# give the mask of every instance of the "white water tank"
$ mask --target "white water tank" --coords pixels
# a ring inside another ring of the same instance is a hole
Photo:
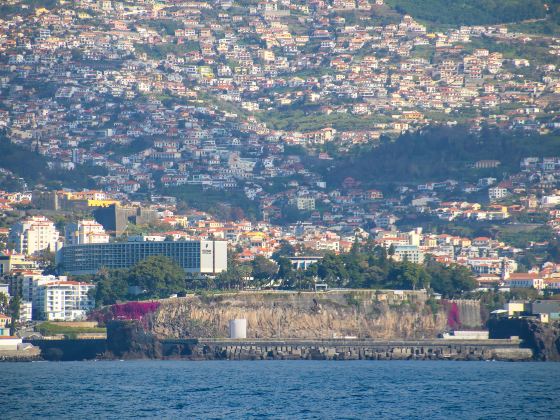
[[[235,319],[229,321],[229,337],[233,339],[243,339],[247,337],[247,319]]]

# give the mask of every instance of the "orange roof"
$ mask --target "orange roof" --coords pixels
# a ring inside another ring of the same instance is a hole
[[[517,279],[521,280],[526,279],[536,279],[541,277],[540,274],[536,273],[513,273],[509,275],[509,280],[513,280]]]

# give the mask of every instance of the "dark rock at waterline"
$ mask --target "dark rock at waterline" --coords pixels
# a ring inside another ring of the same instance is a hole
[[[535,360],[546,361],[560,361],[560,322],[543,323],[535,319],[523,318],[503,318],[499,319],[491,319],[487,322],[491,339],[502,339],[517,336],[523,340],[523,346],[532,349]]]
[[[136,321],[111,321],[107,323],[107,352],[106,357],[111,358],[111,357],[123,359],[135,359],[144,358],[157,359],[162,357],[162,347],[161,342],[152,335],[146,332],[140,322]]]

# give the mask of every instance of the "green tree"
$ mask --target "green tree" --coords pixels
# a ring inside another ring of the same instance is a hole
[[[115,304],[118,300],[125,300],[128,294],[127,270],[115,270],[109,271],[105,269],[101,269],[94,277],[92,281],[96,284],[96,288],[91,292],[95,295],[96,306],[107,305]]]
[[[456,265],[452,265],[449,267],[431,261],[428,266],[428,271],[431,276],[431,288],[435,291],[445,296],[450,297],[458,296],[465,292],[472,291],[476,286],[476,282],[472,273],[469,269],[463,266]]]
[[[9,316],[11,317],[10,334],[15,336],[16,329],[16,325],[19,320],[21,313],[21,306],[22,300],[20,296],[16,294],[11,300],[9,306]]]
[[[163,298],[186,289],[185,278],[185,272],[179,265],[169,258],[164,256],[157,255],[148,257],[129,269],[127,275],[128,285],[135,285],[147,290],[147,294],[151,296]]]
[[[278,269],[277,276],[279,279],[283,279],[290,275],[290,273],[295,270],[293,270],[293,266],[291,262],[288,258],[282,256],[277,259]]]
[[[254,278],[258,283],[262,284],[264,281],[272,279],[278,271],[278,265],[272,261],[265,257],[260,255],[255,257],[251,264],[252,268],[252,274]]]
[[[291,257],[295,255],[295,248],[289,242],[285,240],[281,240],[279,249],[275,252],[274,253],[272,257],[274,260],[278,261],[280,257]]]
[[[9,309],[9,296],[4,293],[0,293],[0,313],[3,314],[7,314]]]

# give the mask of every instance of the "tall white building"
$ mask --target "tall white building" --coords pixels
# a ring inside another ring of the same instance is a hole
[[[45,250],[56,251],[59,234],[55,227],[54,223],[48,219],[42,216],[34,216],[18,222],[11,227],[9,237],[9,242],[15,243],[15,250],[20,253],[28,255],[33,255]]]
[[[109,236],[105,231],[102,225],[93,220],[83,220],[75,223],[70,223],[66,226],[65,233],[65,241],[66,245],[76,245],[96,243],[109,243]]]
[[[53,275],[43,275],[36,271],[30,271],[26,272],[23,272],[14,277],[14,287],[21,291],[22,301],[22,305],[25,305],[25,310],[30,312],[24,316],[29,316],[29,319],[38,319],[37,298],[39,288],[47,284],[56,282],[62,280],[66,280],[66,277],[62,277],[58,278]]]
[[[88,311],[94,308],[94,299],[90,297],[88,292],[96,287],[91,284],[72,281],[56,281],[56,282],[45,284],[38,287],[34,302],[34,308],[37,312],[39,317],[46,320],[53,320],[72,321],[85,319]]]
[[[498,185],[499,186],[489,188],[488,192],[489,200],[492,202],[500,200],[508,196],[509,194],[508,190],[507,189],[503,187]]]

